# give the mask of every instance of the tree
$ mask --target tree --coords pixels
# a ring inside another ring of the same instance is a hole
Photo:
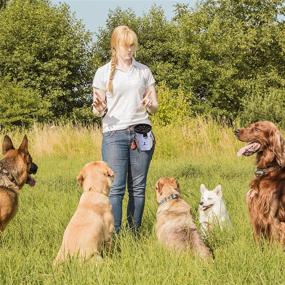
[[[167,122],[176,114],[168,114],[173,103],[167,104],[176,100],[178,105],[189,104],[182,113],[197,114],[206,114],[232,121],[239,117],[246,121],[245,117],[239,115],[243,112],[247,114],[253,113],[254,102],[247,106],[247,98],[256,103],[255,97],[268,103],[266,96],[271,99],[278,95],[280,103],[285,85],[285,72],[284,7],[283,0],[203,0],[195,10],[184,4],[176,4],[173,20],[167,20],[162,9],[154,5],[145,15],[139,17],[131,10],[116,9],[110,12],[105,27],[98,32],[96,41],[91,48],[91,36],[85,31],[81,22],[75,19],[66,5],[53,6],[48,0],[13,0],[0,13],[0,79],[7,78],[16,86],[35,91],[48,105],[50,117],[86,120],[90,120],[91,82],[96,69],[110,60],[110,39],[113,29],[119,25],[129,25],[139,36],[139,49],[135,58],[151,68],[162,95],[162,109],[166,111],[160,114],[160,121]],[[258,105],[253,114],[258,114],[262,104]],[[268,108],[276,113],[278,108]],[[279,121],[283,118],[274,115]]]
[[[51,118],[73,117],[73,111],[90,103],[90,84],[92,75],[90,63],[91,61],[91,37],[89,33],[85,31],[82,23],[74,18],[67,5],[52,6],[48,0],[14,0],[1,12],[0,25],[0,78],[8,77],[12,81],[20,84],[25,88],[31,88],[37,92],[45,101],[49,102]]]
[[[243,98],[262,91],[265,95],[272,87],[282,89],[284,88],[284,46],[282,34],[284,33],[284,24],[277,20],[284,14],[283,1],[262,1],[256,0],[252,1],[244,0],[240,1],[232,0],[203,1],[197,10],[188,12],[177,18],[177,24],[180,28],[181,45],[185,47],[183,56],[185,69],[189,71],[184,73],[184,81],[188,83],[193,94],[193,105],[199,113],[206,110],[216,117],[224,117],[234,120],[244,108]]]
[[[0,0],[0,10],[6,7],[7,4],[9,0]]]
[[[172,90],[179,89],[184,101],[191,105],[192,114],[210,114],[215,117],[233,121],[245,108],[245,98],[256,95],[277,94],[276,90],[284,90],[285,64],[284,53],[285,49],[283,16],[284,17],[283,0],[240,0],[208,0],[201,1],[197,9],[193,10],[184,4],[176,4],[174,17],[171,21],[167,21],[161,8],[153,6],[148,13],[141,17],[137,17],[131,10],[124,11],[119,9],[110,12],[106,27],[99,32],[95,46],[96,61],[95,68],[109,60],[109,44],[111,32],[116,25],[127,24],[137,32],[140,45],[137,54],[137,59],[150,67],[154,74],[158,85],[165,85]]]

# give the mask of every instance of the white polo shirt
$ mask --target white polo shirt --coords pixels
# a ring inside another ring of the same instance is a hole
[[[98,69],[95,74],[92,87],[103,90],[106,94],[108,111],[102,121],[103,132],[125,129],[132,125],[145,123],[146,124],[151,124],[145,107],[140,104],[147,89],[156,82],[149,68],[133,59],[129,71],[124,71],[116,67],[116,69],[113,80],[113,93],[107,92],[107,87],[111,66],[111,61]]]

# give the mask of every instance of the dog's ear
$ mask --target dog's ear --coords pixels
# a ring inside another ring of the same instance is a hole
[[[5,135],[3,140],[2,147],[2,153],[4,156],[7,152],[8,151],[12,149],[14,149],[14,147],[12,141],[8,135]]]
[[[159,193],[161,196],[162,192],[162,188],[164,183],[161,181],[164,179],[160,178],[156,183],[155,188],[158,194]]]
[[[284,167],[285,165],[285,145],[284,140],[278,130],[272,130],[269,137],[269,146],[272,152],[275,154],[277,162],[280,165],[278,166]]]
[[[180,192],[180,187],[178,182],[176,178],[172,177],[170,177],[169,180],[170,183],[173,184],[173,185],[178,192]]]
[[[79,182],[80,187],[82,187],[84,179],[84,174],[82,170],[81,170],[79,174],[76,179],[77,179],[78,184]]]
[[[213,191],[216,193],[219,198],[223,198],[221,197],[223,196],[222,189],[221,185],[217,185]]]
[[[177,191],[180,192],[180,187],[179,183],[175,178],[175,180],[177,187]]]
[[[201,184],[200,187],[200,193],[203,194],[205,192],[206,188],[204,184]]]
[[[24,135],[22,142],[19,148],[17,149],[21,152],[26,153],[28,152],[28,140],[26,135]]]
[[[112,169],[109,167],[107,167],[107,175],[111,177],[114,177],[114,173]]]

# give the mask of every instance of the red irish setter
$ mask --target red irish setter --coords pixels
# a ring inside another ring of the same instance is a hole
[[[246,128],[237,129],[235,132],[236,137],[241,141],[249,143],[238,152],[238,155],[243,155],[248,156],[256,153],[256,162],[257,168],[255,173],[255,177],[250,184],[250,190],[248,191],[246,201],[248,206],[251,223],[253,227],[255,239],[265,238],[271,241],[277,241],[285,246],[285,143],[278,129],[272,122],[266,121],[259,121]]]

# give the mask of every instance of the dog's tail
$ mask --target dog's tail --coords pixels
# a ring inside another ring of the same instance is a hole
[[[53,262],[53,266],[57,266],[61,264],[65,261],[66,257],[63,250],[62,249],[61,247],[56,257]]]
[[[192,248],[195,254],[202,258],[203,259],[213,259],[213,254],[211,250],[204,242],[201,236],[197,230],[196,225],[195,227],[191,227],[190,238],[192,244]]]

